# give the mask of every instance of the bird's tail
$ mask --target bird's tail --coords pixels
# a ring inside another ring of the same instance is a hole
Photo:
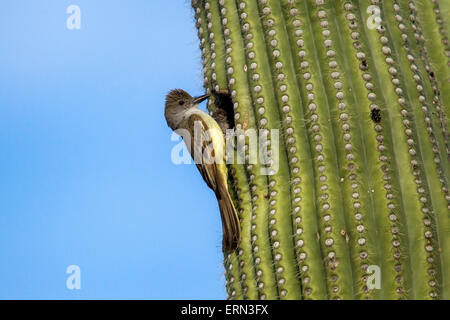
[[[231,251],[236,249],[240,241],[240,226],[239,217],[235,208],[233,202],[227,189],[225,184],[219,184],[219,189],[216,195],[218,200],[221,216],[223,232],[223,236],[222,247],[224,252]]]

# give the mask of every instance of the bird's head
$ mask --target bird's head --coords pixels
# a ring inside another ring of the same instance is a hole
[[[168,125],[174,130],[176,126],[181,119],[180,119],[187,110],[191,108],[198,108],[198,104],[200,103],[210,96],[207,94],[196,97],[193,97],[185,91],[181,89],[174,89],[169,92],[166,97],[165,106],[165,115]]]

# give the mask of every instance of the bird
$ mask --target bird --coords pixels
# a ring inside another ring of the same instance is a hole
[[[206,183],[214,192],[218,202],[222,223],[223,236],[222,245],[223,252],[228,252],[236,249],[241,239],[239,218],[228,189],[228,169],[226,165],[224,152],[225,146],[225,139],[219,124],[209,115],[205,112],[199,109],[198,104],[209,98],[209,94],[205,94],[197,97],[193,97],[188,93],[181,89],[173,89],[167,94],[165,102],[165,116],[167,124],[174,132],[180,129],[188,130],[189,135],[182,135],[184,141],[201,175]]]

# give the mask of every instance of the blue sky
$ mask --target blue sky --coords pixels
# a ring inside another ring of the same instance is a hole
[[[188,1],[142,0],[35,0],[1,0],[0,8],[0,299],[224,299],[225,295],[221,247],[221,227],[217,204],[213,194],[203,182],[194,165],[173,165],[170,158],[171,149],[176,143],[170,140],[171,131],[166,125],[163,113],[165,93],[172,88],[180,87],[195,95],[202,94],[201,63],[193,15]],[[66,289],[66,267],[77,264],[81,270],[81,290]],[[81,8],[81,30],[68,30],[66,8],[73,4]]]

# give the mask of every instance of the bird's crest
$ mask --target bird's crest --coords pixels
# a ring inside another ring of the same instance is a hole
[[[188,100],[193,98],[185,91],[181,89],[173,89],[167,94],[166,99],[166,105],[170,104],[174,104],[178,102],[179,101],[183,101]]]

